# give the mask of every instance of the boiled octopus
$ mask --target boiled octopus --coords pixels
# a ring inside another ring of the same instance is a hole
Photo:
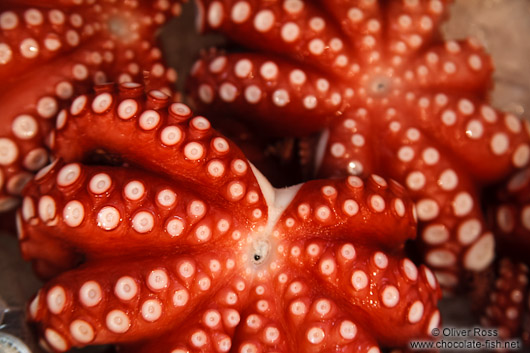
[[[499,337],[504,340],[515,338],[521,339],[523,344],[527,347],[530,346],[530,304],[528,301],[528,265],[513,259],[508,256],[500,256],[496,264],[490,270],[480,287],[484,291],[481,293],[473,293],[472,297],[475,301],[473,310],[479,315],[480,323],[483,327],[493,327],[497,329]]]
[[[379,352],[380,347],[404,347],[411,338],[425,338],[441,322],[437,302],[442,293],[433,273],[423,265],[418,267],[402,254],[405,241],[416,236],[414,205],[406,196],[402,185],[374,174],[366,178],[351,176],[330,180],[316,180],[284,189],[275,189],[232,142],[216,131],[204,116],[194,116],[188,106],[174,102],[160,90],[147,90],[138,83],[96,85],[95,93],[77,96],[70,107],[60,111],[52,143],[56,161],[39,172],[26,188],[18,220],[21,251],[42,277],[51,278],[28,305],[29,318],[38,324],[50,349],[61,352],[80,345],[117,343],[124,352]],[[83,164],[94,152],[107,157],[106,164]]]
[[[496,270],[492,270],[482,287],[488,295],[477,293],[473,296],[478,304],[476,310],[481,316],[481,325],[498,327],[501,336],[505,338],[521,337],[524,344],[530,347],[530,309],[528,267],[530,263],[528,255],[530,247],[530,168],[526,168],[510,178],[499,188],[494,189],[489,192],[489,218],[496,237],[498,262]]]
[[[498,111],[489,105],[487,96],[493,69],[491,59],[476,40],[442,40],[439,28],[451,1],[430,0],[378,1],[374,0],[268,1],[198,0],[201,18],[198,25],[202,30],[218,32],[253,51],[241,53],[210,53],[199,59],[193,69],[190,87],[199,111],[213,117],[218,112],[238,117],[272,136],[300,136],[323,131],[315,156],[317,175],[321,177],[367,176],[373,173],[392,178],[405,185],[415,203],[419,219],[417,245],[422,261],[432,268],[442,287],[449,291],[460,288],[469,272],[480,272],[490,265],[494,257],[494,237],[487,225],[481,207],[481,192],[484,186],[501,181],[516,170],[527,166],[530,158],[530,124],[511,114]]]
[[[162,51],[156,46],[155,36],[159,28],[169,19],[180,12],[180,3],[174,0],[139,1],[85,0],[58,0],[48,1],[26,0],[3,0],[0,4],[0,79],[3,84],[0,90],[0,105],[2,109],[0,120],[0,212],[11,210],[20,204],[21,190],[37,171],[49,163],[51,143],[56,116],[60,110],[70,104],[73,97],[90,91],[93,85],[112,81],[121,82],[139,81],[160,89],[169,94],[176,79],[176,70],[167,68],[162,60]]]

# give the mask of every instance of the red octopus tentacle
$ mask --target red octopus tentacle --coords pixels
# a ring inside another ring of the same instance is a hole
[[[206,302],[195,312],[186,319],[186,327],[182,330],[172,331],[158,339],[140,345],[124,346],[124,353],[146,353],[165,350],[179,353],[188,351],[203,352],[217,352],[222,353],[234,350],[234,333],[241,322],[241,312],[247,299],[250,288],[242,278],[236,276],[230,280],[229,284],[221,288],[210,300]]]
[[[379,352],[377,343],[359,322],[357,318],[347,314],[336,301],[327,297],[322,293],[316,293],[311,290],[311,281],[307,278],[299,276],[296,272],[291,269],[284,268],[279,270],[274,282],[275,290],[263,285],[257,285],[251,295],[252,308],[246,312],[244,324],[239,330],[240,338],[240,347],[256,347],[264,352],[277,350],[276,346],[281,342],[282,352],[321,352],[332,348],[339,349],[343,352],[367,352],[374,353]],[[280,300],[268,299],[267,293],[279,292],[282,296]],[[270,316],[278,323],[270,323]],[[285,332],[281,332],[279,324],[285,328]],[[281,317],[286,319],[279,320],[275,317]]]
[[[160,90],[171,97],[175,91],[174,86],[177,79],[177,72],[172,68],[167,67],[162,58],[162,51],[157,45],[147,41],[142,41],[141,45],[135,47],[125,48],[109,40],[104,43],[108,48],[112,48],[113,57],[112,64],[108,71],[110,76],[105,80],[94,81],[95,85],[110,82],[124,83],[129,82],[143,82],[147,90],[156,89]]]
[[[57,114],[72,96],[88,92],[92,85],[112,81],[124,82],[145,80],[148,87],[157,88],[171,95],[173,91],[172,86],[176,79],[175,70],[167,69],[161,61],[161,51],[152,44],[155,31],[180,4],[173,2],[145,2],[135,5],[128,1],[123,5],[107,2],[102,6],[103,2],[82,4],[76,1],[68,5],[66,1],[41,3],[27,1],[14,4],[2,2],[0,17],[0,76],[6,87],[0,90],[0,103],[4,110],[2,127],[0,131],[0,172],[2,176],[0,184],[0,211],[8,210],[18,205],[20,192],[33,173],[48,162],[49,142],[47,138]],[[125,41],[113,33],[119,26],[113,26],[105,21],[112,18],[102,19],[110,13],[117,18],[121,16],[136,25],[129,29],[129,33],[136,33],[131,40]],[[116,13],[113,9],[118,5],[124,12]],[[139,6],[145,12],[140,16],[135,6]],[[140,39],[139,32],[146,36]]]
[[[440,45],[431,47],[414,61],[415,72],[411,72],[411,85],[419,87],[416,89],[423,90],[427,89],[437,91],[470,93],[481,99],[485,98],[492,85],[493,63],[491,58],[480,45],[476,40],[473,39],[454,41],[448,41]]]
[[[401,187],[375,176],[365,182],[370,195],[364,194],[362,181],[356,177],[338,181],[314,181],[304,186],[278,191],[274,190],[257,174],[269,206],[270,217],[266,226],[252,227],[252,222],[248,222],[246,231],[232,233],[233,241],[207,246],[163,250],[151,249],[142,256],[127,248],[125,253],[117,252],[102,259],[88,258],[88,262],[79,270],[65,273],[56,281],[50,283],[30,307],[33,317],[43,325],[46,340],[57,350],[66,350],[72,343],[78,345],[109,341],[121,342],[151,337],[171,328],[158,313],[164,310],[162,303],[172,302],[167,291],[173,289],[165,286],[175,277],[191,296],[198,292],[202,299],[185,309],[199,315],[192,307],[228,299],[239,308],[244,308],[247,302],[260,301],[251,293],[249,298],[242,294],[235,303],[223,284],[213,288],[216,276],[200,277],[201,269],[215,272],[224,266],[243,278],[234,286],[242,293],[248,286],[258,297],[284,291],[285,302],[279,298],[275,305],[284,312],[290,311],[295,316],[290,301],[297,295],[300,281],[324,284],[321,292],[328,293],[329,297],[314,294],[300,299],[310,308],[305,322],[282,324],[283,329],[290,332],[295,341],[312,351],[325,347],[339,345],[352,352],[358,349],[373,353],[378,352],[377,342],[364,331],[375,325],[356,319],[363,310],[351,308],[363,305],[359,294],[355,303],[330,293],[343,293],[346,282],[340,285],[344,289],[334,289],[328,292],[329,285],[339,285],[344,276],[355,287],[359,281],[351,281],[350,265],[355,264],[364,271],[370,266],[377,266],[380,270],[373,268],[377,281],[392,280],[405,292],[397,293],[412,302],[404,315],[413,323],[423,320],[421,325],[438,326],[439,315],[426,301],[438,299],[439,291],[434,277],[429,270],[419,270],[408,260],[398,263],[399,258],[355,243],[374,245],[383,241],[368,239],[370,231],[368,222],[378,222],[371,231],[375,238],[402,232],[406,235],[414,234],[413,210],[410,202],[401,199],[403,192]],[[204,328],[205,323],[184,313],[172,325],[180,325],[188,318],[199,325],[165,337],[160,341],[170,346],[208,350],[216,342],[227,342],[231,332]],[[305,227],[291,227],[290,216],[294,208],[305,213],[298,204],[297,191],[300,197],[326,201],[330,214],[346,215],[343,228],[324,223],[326,212],[316,212],[315,216],[304,219]],[[128,309],[122,302],[127,300],[132,284],[115,294],[120,300],[115,300],[109,293],[125,275],[135,279],[146,278],[146,300]],[[263,347],[243,326],[234,339],[239,347]],[[54,176],[58,184],[67,184],[77,176],[71,164],[65,166]],[[247,311],[235,311],[251,328],[266,320],[251,314],[253,308],[247,307]],[[387,307],[395,300],[397,289],[388,286],[377,292]],[[299,275],[297,257],[316,273],[310,278]],[[399,344],[417,335],[419,331],[405,328]],[[350,225],[360,232],[360,236],[347,236],[353,243],[343,244],[344,233],[352,232]],[[130,263],[126,267],[124,260],[132,257],[139,263],[132,268],[140,275],[130,273]],[[392,250],[401,254],[400,245],[405,240],[398,237]],[[352,222],[357,210],[365,219],[357,225]],[[164,324],[163,330],[145,322],[151,319]],[[296,246],[292,239],[298,239],[305,252],[293,250]],[[124,196],[137,195],[134,188],[130,190],[124,187]],[[384,336],[378,337],[380,343],[395,345]],[[387,213],[381,207],[392,202],[394,208]],[[147,350],[160,345],[149,340],[145,346]],[[38,209],[46,213],[51,208],[45,203]],[[309,238],[304,234],[323,235],[322,239]],[[424,287],[419,297],[415,290],[415,285]],[[84,275],[83,271],[96,273],[92,279]],[[92,300],[96,301],[94,314],[90,314]],[[113,303],[113,307],[105,305],[98,309],[98,303]],[[151,176],[150,183],[155,184],[160,178]],[[67,284],[71,276],[75,278],[73,287]],[[326,304],[329,304],[331,316],[326,316]],[[371,208],[359,203],[366,198]],[[127,167],[120,167],[123,173],[131,172]],[[395,229],[381,229],[383,223]],[[428,319],[423,317],[424,309],[430,314]],[[185,249],[187,255],[174,256]],[[158,295],[157,289],[164,295],[165,302]],[[111,296],[108,302],[98,298],[103,297]],[[219,282],[225,282],[227,278],[219,276]],[[329,282],[336,273],[338,280]],[[361,205],[356,208],[353,198]],[[217,260],[205,259],[213,255]],[[80,189],[87,190],[84,182]],[[129,232],[130,242],[135,241]],[[42,306],[45,297],[47,308]],[[215,246],[215,256],[210,253]],[[201,296],[207,290],[209,296]],[[331,251],[321,254],[322,249]],[[28,235],[21,234],[23,240]]]
[[[102,48],[92,43],[66,57],[54,61],[54,64],[43,65],[41,70],[32,73],[32,80],[22,80],[12,85],[0,95],[0,101],[6,117],[10,117],[9,123],[0,126],[1,143],[4,152],[0,157],[0,171],[5,182],[0,183],[4,196],[1,209],[7,209],[18,202],[18,195],[33,173],[48,163],[48,135],[52,129],[57,114],[69,101],[72,96],[88,92],[93,83],[103,83],[109,80],[126,81],[143,79],[143,74],[134,60],[135,54],[131,53],[131,60],[127,59],[126,66],[117,56],[114,48]],[[167,82],[175,76],[170,70],[165,70],[160,62],[152,58],[151,62],[162,67],[162,77],[155,76],[154,72],[160,70],[153,70],[148,78],[150,86],[166,87],[165,92],[171,94]],[[34,81],[47,82],[46,86],[36,86]]]
[[[127,256],[107,261],[97,262],[63,274],[43,287],[29,306],[30,319],[41,324],[48,343],[57,351],[65,351],[74,346],[112,342],[126,342],[132,338],[139,339],[155,336],[170,329],[172,324],[185,322],[192,313],[194,308],[219,289],[234,270],[233,260],[229,254],[219,249],[214,253],[191,254],[176,256],[166,255],[161,257],[162,262],[157,259],[138,259],[133,263],[127,260]]]
[[[84,19],[78,14],[72,14],[69,21],[63,12],[56,10],[42,11],[36,8],[21,8],[16,10],[5,11],[0,14],[0,78],[3,82],[7,82],[19,80],[21,75],[25,73],[30,69],[50,61],[76,49],[95,35],[94,31],[83,31],[82,25],[90,26],[94,23],[84,24]]]
[[[317,162],[317,175],[323,177],[327,177],[344,175],[345,170],[351,175],[362,176],[366,176],[376,171],[377,166],[376,155],[376,148],[370,139],[371,131],[371,121],[372,117],[367,110],[363,108],[359,108],[354,111],[350,110],[346,111],[343,117],[336,120],[329,126],[329,130],[325,134],[325,140],[320,140],[325,146],[319,146],[322,150],[316,152],[323,155]]]
[[[22,252],[28,258],[39,257],[38,253],[31,256],[25,249],[35,247],[33,237],[39,239],[45,235],[50,239],[60,240],[63,248],[71,248],[74,253],[82,253],[88,259],[112,256],[117,248],[130,254],[142,255],[145,251],[144,246],[151,243],[149,252],[159,252],[169,248],[177,248],[183,251],[193,245],[229,240],[232,233],[246,230],[246,223],[224,210],[212,196],[206,199],[192,190],[177,184],[168,178],[154,177],[143,171],[127,168],[82,166],[78,162],[65,165],[57,164],[44,175],[39,174],[34,182],[30,183],[26,189],[21,212],[23,222],[21,232],[25,235],[20,243]],[[75,236],[71,236],[71,231],[75,232]]]
[[[143,81],[146,87],[146,90],[158,89],[170,96],[173,101],[177,101],[178,96],[175,92],[175,85],[178,78],[176,70],[167,66],[162,57],[162,50],[156,45],[149,45],[149,42],[144,42],[141,49],[136,52],[134,59],[138,61],[137,63],[133,60],[127,64],[131,75],[131,79],[123,80],[120,81],[112,80],[116,82],[143,82],[135,78],[137,74],[143,74]],[[135,65],[136,63],[139,67],[139,71]],[[132,63],[133,67],[130,66]]]
[[[118,91],[111,87],[101,87],[96,95],[84,95],[76,98],[69,112],[64,112],[63,117],[58,120],[58,129],[54,144],[57,155],[68,161],[82,160],[87,155],[98,149],[103,149],[108,153],[121,155],[129,162],[161,172],[185,183],[198,183],[204,187],[198,192],[203,195],[214,195],[220,192],[224,199],[236,207],[235,212],[246,212],[248,217],[258,224],[268,218],[264,199],[250,165],[237,147],[214,130],[207,119],[201,116],[193,117],[190,109],[185,105],[178,103],[170,105],[169,97],[159,91],[151,91],[147,94],[143,94],[143,87],[138,84],[122,84]],[[82,142],[76,138],[81,132],[85,138]],[[130,136],[135,136],[135,145],[130,144]]]
[[[48,279],[73,267],[79,264],[82,260],[79,255],[73,252],[69,246],[65,246],[61,239],[49,238],[47,233],[34,233],[29,236],[23,221],[23,218],[19,211],[16,216],[17,222],[17,228],[22,257],[28,261],[32,261],[33,269],[36,275],[43,279]]]
[[[318,232],[323,239],[347,240],[360,244],[365,244],[385,249],[397,249],[409,239],[414,239],[416,234],[414,209],[413,204],[404,198],[404,189],[394,181],[388,181],[376,175],[372,175],[364,181],[358,177],[352,176],[345,179],[322,181],[311,181],[303,184],[295,197],[280,219],[277,228],[281,233],[289,234],[288,239],[298,240],[309,237]]]
[[[89,6],[85,10],[88,17],[96,20],[101,26],[106,37],[121,45],[128,47],[132,47],[140,45],[143,40],[153,41],[156,31],[173,16],[181,13],[181,1],[177,0],[163,1],[158,0],[154,1],[144,0],[131,2],[125,1],[118,3],[111,0],[101,0],[99,4]]]
[[[489,293],[485,306],[481,308],[481,324],[487,327],[494,327],[498,329],[498,334],[501,339],[507,339],[521,336],[526,308],[526,300],[528,297],[528,268],[526,265],[512,261],[508,258],[502,258],[499,263],[498,276],[488,291]]]
[[[461,279],[460,268],[479,271],[489,265],[493,259],[493,236],[487,231],[481,209],[477,189],[466,169],[454,164],[437,143],[428,141],[428,138],[417,129],[404,126],[398,122],[399,116],[387,114],[387,126],[381,126],[380,138],[385,141],[387,148],[381,149],[378,145],[380,161],[375,172],[394,177],[406,187],[415,202],[419,224],[419,247],[422,251],[422,256],[428,264],[436,269],[435,273],[444,287],[449,289],[457,285]],[[340,166],[343,173],[347,170],[346,160],[338,156],[324,160],[321,169],[336,173],[333,167],[329,168],[330,162]],[[356,147],[351,143],[344,142],[344,151],[351,160],[357,160],[364,157],[355,155]],[[329,144],[336,143],[332,134]],[[333,147],[328,144],[327,149]]]
[[[308,291],[308,286],[303,284],[298,277],[288,278],[286,273],[281,271],[273,285],[283,295],[280,301],[271,294],[276,293],[270,285],[260,284],[248,288],[250,296],[245,298],[246,308],[240,308],[239,295],[243,287],[238,285],[216,296],[215,302],[200,310],[190,322],[193,322],[183,331],[144,345],[139,349],[126,349],[127,353],[151,352],[157,349],[173,348],[178,352],[189,350],[204,352],[214,351],[219,352],[237,351],[248,352],[318,352],[327,348],[339,346],[345,352],[379,352],[376,341],[360,326],[355,324],[351,318],[342,313],[335,303],[326,298],[320,298]],[[287,317],[284,321],[279,317]],[[222,298],[221,302],[216,298]]]
[[[417,113],[413,114],[425,134],[440,141],[445,141],[445,148],[449,150],[454,157],[464,163],[468,172],[479,182],[489,183],[504,178],[515,169],[525,167],[530,160],[530,130],[526,127],[530,125],[514,115],[509,113],[502,113],[485,104],[481,104],[472,98],[447,96],[443,94],[431,96],[417,96]]]
[[[362,0],[347,1],[331,0],[323,0],[319,2],[334,18],[336,23],[340,24],[342,30],[348,38],[347,45],[353,47],[353,54],[347,63],[352,73],[356,73],[367,63],[378,63],[384,55],[383,36],[384,32],[383,23],[383,11],[382,6],[379,2]]]
[[[389,1],[385,10],[385,36],[388,40],[387,49],[390,55],[394,55],[401,58],[412,56],[422,49],[429,45],[434,41],[438,41],[440,36],[439,30],[441,22],[445,19],[452,0],[442,0],[414,1]]]
[[[276,135],[300,135],[315,132],[322,128],[332,119],[343,104],[344,89],[337,87],[330,89],[330,82],[312,69],[302,69],[283,60],[266,60],[259,56],[248,54],[220,54],[202,59],[195,64],[190,84],[193,88],[192,93],[195,101],[206,108],[236,114],[240,118],[267,130]]]
[[[489,212],[488,212],[496,237],[500,253],[511,258],[528,263],[528,249],[530,249],[530,168],[526,168],[514,175],[499,189],[495,193],[490,201]]]
[[[0,26],[0,54],[0,77],[4,80],[20,79],[19,74],[65,54],[84,47],[88,40],[95,39],[101,43],[105,40],[110,40],[122,50],[140,48],[153,41],[154,31],[168,19],[157,9],[159,2],[152,2],[151,6],[143,3],[142,9],[146,12],[142,14],[137,13],[138,9],[117,9],[115,4],[106,6],[94,5],[71,9],[66,13],[58,9],[22,8],[2,12]],[[131,37],[120,36],[121,32],[127,32]]]
[[[49,0],[44,3],[38,0],[6,0],[1,3],[11,8],[13,6],[19,5],[36,6],[48,8],[58,7],[61,8],[79,7],[84,2],[77,0]],[[94,3],[94,0],[89,2]]]
[[[347,294],[347,301],[341,303],[341,310],[355,318],[383,345],[405,346],[412,337],[428,337],[432,329],[440,325],[440,314],[436,307],[436,302],[441,294],[439,287],[431,271],[423,265],[418,269],[411,260],[362,246],[355,246],[351,243],[339,243],[332,244],[320,239],[309,239],[302,242],[292,242],[285,250],[285,256],[295,265],[305,270],[310,269],[310,274],[329,285],[330,296],[336,291]]]
[[[274,296],[276,292],[271,284],[263,284],[255,285],[249,288],[249,296],[246,301],[246,307],[242,308],[241,313],[241,322],[236,328],[233,339],[233,349],[237,351],[243,351],[251,349],[262,352],[289,352],[289,345],[291,341],[288,331],[285,330],[284,324],[283,313],[279,307],[280,300]]]
[[[482,316],[481,321],[483,325],[497,328],[502,339],[509,339],[515,337],[521,337],[524,345],[528,345],[530,341],[529,317],[530,313],[528,277],[528,251],[530,247],[529,235],[530,231],[530,197],[528,192],[530,188],[530,170],[528,167],[514,175],[499,187],[489,190],[488,211],[490,222],[495,232],[499,260],[495,281],[491,280],[490,286],[492,293],[487,299],[483,306],[476,308]]]
[[[0,173],[3,177],[0,183],[2,197],[1,206],[2,211],[7,210],[17,204],[21,190],[34,173],[48,163],[49,153],[46,139],[52,128],[54,118],[57,113],[74,93],[82,93],[87,90],[93,77],[97,79],[98,73],[102,73],[103,65],[93,63],[93,55],[100,55],[99,50],[87,50],[58,61],[59,66],[43,66],[47,69],[34,73],[33,78],[40,82],[48,82],[48,87],[35,89],[35,82],[24,80],[14,84],[0,95],[0,103],[5,110],[5,123],[0,126],[0,143],[3,152],[0,157]]]
[[[427,264],[433,266],[438,270],[446,270],[435,274],[440,275],[440,281],[447,289],[457,285],[462,268],[475,271],[480,271],[486,268],[493,259],[494,243],[492,234],[485,227],[476,186],[465,169],[454,164],[448,156],[442,153],[443,147],[430,140],[417,129],[390,123],[383,138],[387,141],[389,149],[383,155],[382,163],[384,170],[406,186],[416,204],[421,237],[419,237],[423,256]]]
[[[349,62],[351,55],[340,30],[336,27],[335,22],[317,9],[313,3],[295,0],[272,2],[264,2],[255,0],[240,2],[233,0],[216,1],[208,0],[200,0],[199,5],[202,10],[199,20],[199,29],[220,31],[235,41],[252,47],[277,53],[284,53],[293,58],[302,59],[306,64],[323,69],[330,69],[337,75],[350,74]]]

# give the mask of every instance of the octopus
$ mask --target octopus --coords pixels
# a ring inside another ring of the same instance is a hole
[[[490,57],[476,40],[444,40],[438,31],[451,1],[430,0],[377,1],[373,0],[331,1],[313,1],[291,0],[262,2],[253,0],[199,0],[200,30],[221,33],[250,52],[210,52],[198,60],[191,73],[190,89],[199,112],[215,117],[218,111],[259,128],[260,135],[297,137],[321,132],[320,139],[314,154],[316,176],[323,177],[368,176],[374,173],[397,180],[405,186],[415,203],[418,219],[418,239],[415,245],[422,261],[432,268],[441,286],[449,292],[461,289],[468,273],[476,273],[487,269],[494,258],[495,241],[481,208],[483,187],[500,181],[527,165],[530,158],[530,124],[509,113],[498,111],[487,103],[493,67]]]
[[[41,277],[49,279],[28,306],[28,317],[38,325],[50,349],[60,352],[85,345],[115,343],[125,352],[361,352],[378,353],[381,347],[404,347],[411,338],[428,338],[430,331],[441,323],[437,302],[442,292],[432,271],[404,256],[404,242],[417,236],[414,203],[407,198],[405,189],[393,180],[373,174],[365,178],[355,176],[311,181],[288,188],[275,189],[234,143],[215,130],[204,116],[195,116],[187,105],[171,102],[171,98],[159,90],[150,90],[139,83],[96,85],[94,93],[79,95],[68,108],[60,110],[52,143],[55,161],[40,171],[23,191],[22,207],[17,214],[21,252]],[[85,163],[94,153],[106,156],[106,163]]]
[[[478,305],[475,311],[479,313],[482,325],[498,328],[500,336],[506,339],[520,337],[526,346],[530,345],[530,303],[528,295],[529,288],[528,279],[528,258],[530,230],[530,207],[529,203],[530,169],[526,168],[513,176],[499,187],[490,192],[491,198],[488,212],[491,226],[496,236],[498,261],[496,271],[491,270],[485,284],[488,295],[478,293],[474,296],[477,300]]]
[[[54,124],[58,113],[71,102],[75,96],[91,91],[93,85],[108,82],[145,82],[150,87],[156,87],[169,94],[173,91],[171,85],[176,79],[176,72],[163,64],[161,51],[156,45],[155,34],[162,24],[180,12],[180,4],[173,0],[142,1],[78,0],[53,0],[48,1],[24,0],[2,0],[0,4],[0,80],[3,84],[0,90],[0,105],[2,109],[0,120],[0,212],[11,211],[20,204],[20,192],[37,171],[49,163]]]
[[[477,300],[477,306],[474,311],[480,316],[480,324],[485,327],[494,327],[497,331],[500,338],[504,340],[519,338],[527,348],[530,344],[530,327],[528,321],[530,313],[530,305],[528,301],[528,266],[523,262],[519,262],[506,255],[500,257],[496,264],[495,269],[491,269],[488,280],[485,281],[485,293],[478,293],[472,297]]]

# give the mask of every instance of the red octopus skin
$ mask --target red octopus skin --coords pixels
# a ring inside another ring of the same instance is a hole
[[[528,257],[528,252],[530,249],[530,168],[525,169],[514,175],[498,189],[492,192],[490,203],[490,218],[492,221],[492,227],[494,228],[499,249],[499,253],[517,260],[530,264]]]
[[[492,286],[495,294],[490,297],[488,305],[480,311],[483,317],[483,322],[489,326],[498,327],[505,338],[521,337],[526,345],[529,345],[530,329],[528,322],[530,315],[530,309],[528,305],[528,267],[530,263],[528,255],[530,248],[530,200],[529,196],[530,186],[530,169],[526,168],[510,178],[498,188],[489,190],[489,218],[496,237],[497,247],[496,252],[500,260],[498,273]]]
[[[156,31],[171,15],[179,13],[180,5],[176,0],[140,1],[118,1],[100,0],[78,1],[71,0],[55,1],[5,0],[0,3],[0,80],[3,84],[0,90],[0,105],[2,109],[2,117],[0,121],[0,212],[12,209],[19,204],[21,190],[34,173],[49,162],[49,140],[57,113],[71,101],[72,97],[89,91],[93,85],[111,81],[121,82],[146,80],[150,87],[162,89],[169,93],[176,76],[175,70],[166,68],[161,59],[161,52],[154,41]]]
[[[375,175],[365,179],[354,176],[332,180],[317,180],[285,189],[274,189],[233,143],[215,131],[203,116],[193,116],[190,109],[155,90],[145,93],[142,85],[123,83],[117,89],[109,85],[98,86],[95,93],[77,97],[70,108],[61,112],[53,144],[58,161],[39,172],[25,190],[23,205],[18,215],[21,251],[43,276],[53,277],[38,293],[28,308],[30,319],[38,323],[48,343],[56,352],[90,344],[119,343],[126,352],[362,352],[379,353],[379,346],[404,346],[411,338],[424,337],[441,322],[436,304],[441,292],[433,273],[424,266],[417,267],[402,255],[403,243],[416,235],[414,208],[400,185]],[[121,166],[84,165],[81,161],[95,150],[120,158]],[[82,257],[82,266],[75,267]]]
[[[507,257],[503,257],[499,262],[498,266],[497,277],[491,287],[486,293],[488,297],[485,307],[482,308],[481,325],[488,327],[497,327],[500,339],[509,339],[515,337],[521,337],[525,328],[523,324],[526,315],[528,315],[527,309],[528,289],[528,267],[524,264],[513,261]]]
[[[419,219],[418,242],[424,262],[433,268],[442,286],[450,291],[460,285],[467,271],[482,271],[494,258],[494,238],[485,223],[481,207],[480,192],[484,185],[500,181],[519,168],[526,166],[530,158],[530,124],[512,115],[499,112],[488,105],[487,95],[493,69],[491,59],[475,40],[443,41],[439,32],[439,25],[446,14],[450,1],[428,0],[378,1],[374,0],[330,1],[314,1],[290,0],[269,2],[224,0],[198,0],[202,13],[200,26],[203,30],[220,32],[238,43],[253,49],[254,53],[219,54],[201,58],[193,69],[190,87],[201,112],[229,112],[273,134],[285,136],[298,136],[324,129],[317,155],[317,174],[321,177],[377,174],[394,179],[406,186],[416,204]]]

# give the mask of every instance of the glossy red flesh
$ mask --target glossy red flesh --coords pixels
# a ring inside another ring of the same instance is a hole
[[[386,346],[405,345],[411,337],[426,337],[431,327],[440,325],[436,304],[441,292],[431,271],[402,257],[403,242],[415,235],[413,207],[398,184],[374,175],[365,180],[355,177],[333,180],[316,180],[290,190],[275,191],[252,169],[238,148],[209,126],[207,119],[192,116],[190,109],[181,104],[172,104],[156,90],[143,95],[141,86],[122,84],[118,90],[109,85],[96,88],[97,94],[81,96],[59,120],[54,142],[57,156],[71,162],[101,149],[119,158],[123,166],[107,167],[60,162],[41,172],[26,190],[21,215],[21,250],[51,275],[54,269],[63,272],[46,284],[29,307],[31,318],[39,323],[49,344],[57,351],[88,344],[123,343],[130,352],[185,349],[201,352],[218,351],[326,351],[338,345],[343,352],[376,351],[379,344]],[[175,192],[175,202],[167,205],[159,191],[166,188]],[[178,218],[184,224],[178,235],[167,223]],[[106,206],[115,207],[120,217],[110,217],[101,210]],[[84,265],[70,270],[82,254]],[[178,128],[181,134],[167,134],[167,127]],[[137,136],[133,147],[123,136]],[[197,143],[204,147],[201,154],[193,150]],[[141,345],[125,344],[145,338]],[[226,187],[238,183],[243,189]],[[43,246],[46,251],[36,252],[37,246]]]
[[[529,196],[530,186],[530,169],[526,168],[513,176],[498,189],[492,192],[489,210],[490,219],[495,232],[500,253],[528,264],[528,249],[530,249],[530,200]]]
[[[157,29],[171,16],[179,11],[181,5],[175,1],[152,1],[118,3],[105,0],[83,2],[66,0],[53,2],[31,1],[4,1],[0,6],[0,79],[4,84],[0,90],[0,101],[3,111],[0,133],[2,152],[0,160],[0,211],[9,210],[18,204],[21,189],[35,171],[47,164],[49,160],[48,139],[58,112],[69,104],[73,96],[90,91],[93,85],[108,82],[145,81],[149,87],[162,89],[168,93],[172,92],[171,86],[176,78],[175,71],[166,68],[161,59],[161,51],[157,48],[154,37]]]
[[[530,159],[530,138],[528,125],[515,116],[497,111],[488,105],[487,96],[493,70],[491,59],[475,40],[443,41],[439,32],[439,26],[447,12],[450,1],[330,1],[305,2],[293,0],[272,4],[250,3],[246,12],[238,1],[200,1],[204,10],[203,29],[220,32],[247,48],[258,49],[258,53],[219,54],[200,58],[191,74],[191,93],[204,112],[228,111],[275,135],[298,136],[328,128],[328,133],[323,140],[322,159],[317,161],[319,177],[378,174],[391,177],[404,185],[412,195],[419,212],[419,247],[424,261],[434,269],[443,287],[453,289],[460,284],[466,271],[481,271],[490,264],[494,256],[494,242],[480,208],[482,186],[500,181],[516,170],[527,165]]]
[[[515,337],[528,336],[528,328],[525,323],[528,316],[528,268],[525,264],[512,261],[511,259],[504,257],[499,261],[496,278],[488,291],[487,297],[487,302],[481,311],[481,324],[487,327],[494,327],[498,330],[498,334],[501,339],[507,340]]]

